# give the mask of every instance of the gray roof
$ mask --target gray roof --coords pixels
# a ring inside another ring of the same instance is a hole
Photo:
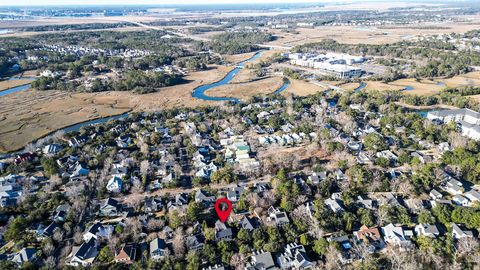
[[[91,238],[89,241],[82,244],[75,253],[74,256],[77,257],[82,260],[86,258],[91,248],[92,248],[95,246],[95,242],[94,238]]]
[[[480,113],[474,111],[467,108],[464,108],[462,109],[442,110],[434,111],[427,113],[429,114],[436,117],[440,117],[457,116],[468,116],[480,119]]]
[[[37,250],[34,248],[24,248],[14,256],[13,261],[17,263],[21,264],[25,262],[33,260],[36,254]]]
[[[156,238],[150,242],[150,253],[151,253],[155,251],[160,249],[161,250],[165,250],[167,247],[166,242],[164,240],[157,237],[158,238]]]
[[[275,268],[275,264],[272,256],[270,252],[260,252],[251,256],[251,266],[255,268],[252,269],[273,269]]]

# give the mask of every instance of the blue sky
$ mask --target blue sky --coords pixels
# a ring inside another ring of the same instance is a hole
[[[126,0],[14,0],[16,1],[8,0],[0,0],[0,5],[6,6],[19,5],[38,5],[42,6],[49,5],[122,5],[127,4],[144,5],[181,4],[217,4],[240,3],[292,3],[315,2],[330,2],[333,0],[178,0],[174,1],[170,0],[136,0],[132,1]],[[353,0],[354,2],[359,0]]]

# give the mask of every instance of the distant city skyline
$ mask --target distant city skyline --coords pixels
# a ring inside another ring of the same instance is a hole
[[[274,3],[283,4],[308,3],[350,3],[355,2],[359,3],[372,2],[423,2],[427,3],[444,2],[468,2],[474,0],[443,0],[439,1],[435,0],[419,0],[421,1],[413,0],[178,0],[174,2],[167,0],[138,0],[134,1],[128,0],[17,0],[13,2],[9,0],[0,0],[0,6],[57,6],[74,5],[78,6],[87,5],[93,5],[97,6],[108,5],[129,5],[133,6],[138,5],[145,5],[156,6],[167,5],[172,6],[172,5],[213,4],[276,4]]]
[[[174,2],[167,0],[139,0],[135,1],[123,0],[55,0],[20,0],[14,1],[0,0],[0,6],[43,6],[80,5],[163,5],[196,4],[235,4],[258,3],[299,3],[332,2],[342,2],[344,1],[332,0],[259,0],[261,1],[255,0],[178,0]],[[348,2],[357,2],[361,0],[351,0]]]

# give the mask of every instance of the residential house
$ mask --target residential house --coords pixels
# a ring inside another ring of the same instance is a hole
[[[88,138],[86,135],[82,135],[80,136],[76,136],[69,140],[68,141],[69,146],[72,147],[76,147],[82,145],[87,142]]]
[[[428,224],[417,224],[414,229],[417,236],[424,236],[434,238],[438,237],[440,233],[436,225]]]
[[[121,215],[122,208],[120,203],[114,199],[113,198],[109,198],[105,200],[105,201],[101,206],[99,212],[100,215],[105,216],[116,216]]]
[[[24,162],[28,162],[34,160],[36,157],[35,153],[29,152],[25,152],[27,153],[24,153],[17,155],[15,159],[14,158],[14,163],[18,165]]]
[[[273,206],[271,206],[268,210],[268,220],[274,222],[277,226],[281,226],[289,223],[290,222],[286,212],[281,211]]]
[[[227,197],[230,201],[235,202],[236,202],[241,199],[240,198],[241,195],[245,189],[245,187],[244,186],[240,186],[236,185],[238,186],[233,187],[229,190],[227,192]]]
[[[464,191],[463,184],[459,181],[453,178],[451,178],[443,187],[445,191],[446,191],[452,195],[458,195],[463,194]]]
[[[48,144],[50,145],[46,145],[42,150],[43,153],[47,156],[52,156],[56,154],[62,150],[62,147],[58,144]]]
[[[164,240],[157,237],[151,241],[149,245],[150,249],[149,248],[150,258],[154,260],[159,260],[165,258],[168,252],[168,248],[166,243]]]
[[[99,253],[97,249],[97,244],[94,238],[92,238],[87,242],[85,242],[78,246],[72,248],[72,252],[70,254],[67,258],[67,264],[69,265],[78,267],[79,266],[87,267],[91,265],[94,261]]]
[[[392,151],[388,150],[383,150],[385,151],[377,152],[376,155],[379,158],[384,158],[388,160],[388,161],[392,163],[396,163],[398,158]]]
[[[384,236],[384,240],[386,243],[398,246],[405,247],[409,246],[411,243],[405,236],[403,228],[399,226],[395,226],[391,223],[381,228],[382,233]]]
[[[113,234],[114,229],[112,225],[105,225],[99,222],[96,222],[90,226],[83,236],[84,241],[87,242],[91,240],[89,239],[93,239],[97,240],[100,238],[107,239]]]
[[[245,268],[247,270],[270,270],[277,269],[276,265],[275,264],[271,253],[269,252],[260,251],[258,252],[254,252],[250,259]]]
[[[215,202],[216,200],[215,196],[212,196],[206,192],[200,189],[195,193],[195,202],[200,203],[201,203],[206,206],[208,206]]]
[[[456,239],[460,239],[468,237],[473,237],[473,232],[460,228],[463,227],[457,224],[453,223],[451,225],[452,230],[452,234],[455,240]]]
[[[53,215],[53,220],[56,222],[61,223],[59,222],[64,222],[70,207],[68,204],[64,204],[57,206],[57,207],[54,214]]]
[[[315,185],[319,184],[320,182],[326,180],[327,178],[327,173],[326,171],[322,171],[320,172],[315,172],[308,176],[308,182]]]
[[[253,217],[243,216],[239,223],[241,228],[246,229],[244,230],[252,231],[255,229],[260,227],[260,223],[258,219],[259,218]]]
[[[115,257],[114,260],[116,263],[121,263],[129,265],[129,264],[133,264],[134,262],[137,258],[137,245],[134,243],[131,243],[127,244],[123,244],[120,249],[121,250],[116,251]]]
[[[276,257],[277,263],[281,269],[309,269],[312,267],[312,263],[309,259],[306,253],[305,249],[303,245],[299,245],[295,243],[290,243],[284,248],[284,252]]]
[[[198,251],[202,249],[203,249],[205,240],[204,236],[201,234],[196,234],[186,238],[186,246],[189,251],[193,250],[194,251]]]
[[[188,203],[188,195],[184,193],[180,193],[180,194],[175,195],[175,198],[171,200],[167,203],[167,209],[170,211],[186,206]]]
[[[370,198],[365,198],[360,195],[358,196],[357,197],[356,204],[361,207],[372,210],[376,208],[377,205],[375,200],[369,199]]]
[[[368,245],[369,251],[372,252],[376,250],[380,250],[384,248],[385,244],[383,240],[379,230],[377,227],[373,227],[369,228],[365,225],[362,225],[358,231],[354,231],[353,234],[355,237],[357,241],[362,242],[367,245]]]
[[[73,171],[71,172],[69,176],[71,181],[82,180],[87,176],[90,171],[89,170],[89,169],[79,162],[77,162],[75,167]]]
[[[118,193],[122,191],[122,180],[120,177],[116,176],[112,176],[110,180],[108,182],[106,187],[108,191],[114,193]]]
[[[131,137],[127,135],[122,135],[124,136],[119,136],[116,140],[117,146],[120,148],[128,148],[132,141],[131,142]]]
[[[36,232],[39,237],[41,238],[45,238],[53,236],[54,233],[57,228],[58,230],[58,226],[53,220],[47,227],[41,226],[37,230]]]
[[[266,191],[270,190],[271,188],[270,183],[266,182],[259,182],[254,184],[252,189],[254,193],[261,194]]]
[[[215,240],[218,241],[231,241],[232,239],[233,234],[231,228],[228,228],[225,223],[222,222],[218,220],[215,224]]]
[[[339,201],[335,199],[329,198],[324,201],[325,205],[326,205],[335,213],[340,213],[344,211],[344,208],[340,205],[340,201]]]
[[[470,201],[470,203],[469,205],[471,206],[477,202],[480,201],[480,192],[479,192],[476,190],[473,189],[469,191],[464,193],[463,195]]]
[[[148,197],[150,198],[146,198],[144,204],[144,211],[148,213],[154,213],[159,211],[162,210],[163,206],[163,204],[161,198],[160,198]]]
[[[443,196],[440,192],[435,189],[432,189],[429,194],[432,199],[434,200],[441,199]]]
[[[15,254],[11,260],[13,262],[18,266],[20,267],[26,262],[35,262],[35,261],[37,258],[37,249],[27,247],[29,248],[24,248]]]
[[[461,195],[456,195],[454,196],[453,196],[451,200],[456,204],[462,206],[466,207],[467,206],[470,204],[470,201],[465,197]]]

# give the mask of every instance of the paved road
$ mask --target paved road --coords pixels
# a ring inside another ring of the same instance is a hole
[[[131,23],[144,28],[155,30],[160,30],[165,31],[170,34],[184,38],[188,38],[193,40],[202,41],[210,41],[211,39],[205,37],[201,37],[193,35],[167,30],[166,29],[162,27],[158,27],[141,23],[139,22],[126,20],[123,22],[126,22]],[[260,44],[254,44],[257,46],[261,48],[275,49],[290,50],[294,47],[276,45]]]
[[[144,28],[155,30],[159,30],[167,32],[169,34],[177,36],[184,38],[188,38],[193,40],[202,41],[209,41],[209,39],[207,38],[191,35],[186,34],[172,31],[170,30],[166,30],[166,29],[162,27],[158,27],[150,25],[148,25],[138,22],[126,20],[125,22],[131,23]]]

